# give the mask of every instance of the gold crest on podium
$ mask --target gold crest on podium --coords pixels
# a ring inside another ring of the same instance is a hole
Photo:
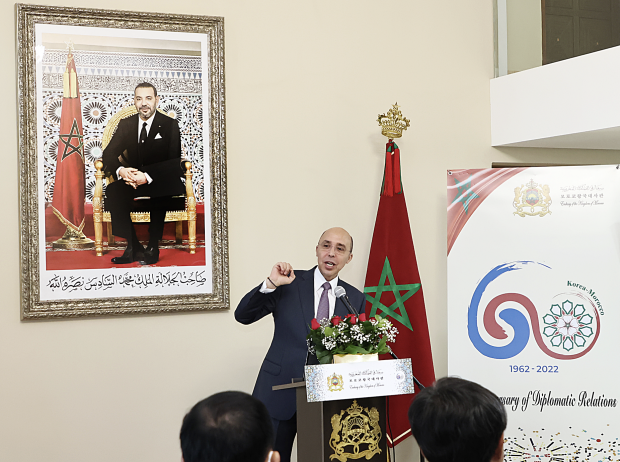
[[[355,399],[350,407],[331,417],[332,432],[329,443],[330,447],[334,450],[334,454],[330,455],[330,460],[336,459],[342,462],[345,462],[350,459],[371,459],[374,455],[382,452],[378,445],[382,435],[379,420],[379,412],[375,407],[369,408],[361,408]]]

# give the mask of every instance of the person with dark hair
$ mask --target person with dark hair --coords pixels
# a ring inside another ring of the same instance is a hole
[[[176,120],[157,111],[160,97],[152,84],[144,82],[137,85],[134,91],[134,104],[138,113],[121,120],[109,143],[103,153],[103,163],[106,176],[111,176],[117,180],[108,184],[106,188],[105,207],[111,212],[112,234],[127,239],[127,247],[122,256],[112,258],[113,264],[126,264],[138,261],[143,264],[155,264],[159,259],[159,243],[163,234],[166,208],[170,206],[172,196],[179,196],[185,194],[185,187],[181,179],[184,173],[182,166],[180,134],[179,126]],[[149,197],[150,222],[148,247],[144,250],[138,239],[130,215],[133,208],[134,199],[140,197]]]
[[[157,91],[156,87],[152,84],[148,82],[141,82],[143,83],[139,83],[134,90],[134,94],[138,88],[148,89],[152,89],[155,97],[157,97]]]
[[[260,369],[253,392],[268,408],[276,433],[275,448],[281,455],[282,462],[289,462],[297,428],[295,389],[272,391],[273,386],[288,383],[294,378],[302,378],[307,357],[306,337],[309,332],[312,319],[330,319],[335,315],[343,317],[349,314],[343,300],[335,297],[335,290],[339,285],[345,289],[351,303],[359,313],[363,312],[366,301],[363,293],[339,278],[339,271],[352,260],[353,239],[344,228],[332,228],[325,231],[320,237],[315,250],[318,265],[309,270],[294,270],[289,262],[277,262],[266,279],[242,298],[235,312],[235,319],[242,324],[251,324],[269,315],[273,316],[275,327],[272,342]]]
[[[184,462],[280,462],[280,455],[272,450],[273,440],[273,429],[270,416],[264,404],[257,399],[245,393],[236,391],[228,391],[215,394],[197,403],[184,417],[180,433],[181,450]]]
[[[415,396],[408,413],[412,433],[418,444],[423,455],[431,462],[503,462],[503,450],[504,434],[507,424],[507,416],[504,406],[494,393],[476,383],[454,377],[446,377],[437,381],[433,386],[425,388]]]

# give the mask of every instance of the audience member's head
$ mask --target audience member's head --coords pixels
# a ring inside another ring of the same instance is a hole
[[[501,462],[503,458],[503,433],[507,424],[507,418],[504,406],[496,395],[479,384],[455,377],[447,377],[439,380],[432,386],[424,389],[416,395],[409,410],[408,415],[413,434],[422,452],[429,462]]]
[[[272,452],[274,433],[271,419],[264,404],[250,395],[240,392],[228,391],[215,394],[197,403],[184,418],[180,434],[182,454],[185,462],[279,462],[280,458],[278,452]]]

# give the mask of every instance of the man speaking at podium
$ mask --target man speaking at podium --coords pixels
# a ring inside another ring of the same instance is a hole
[[[322,319],[337,315],[343,317],[349,314],[343,300],[335,298],[334,290],[339,285],[345,289],[353,307],[360,313],[364,311],[365,296],[358,290],[338,278],[339,271],[352,259],[353,239],[343,228],[331,228],[322,234],[316,247],[317,266],[310,270],[296,272],[289,263],[279,262],[274,265],[268,278],[242,298],[235,312],[235,319],[242,324],[250,324],[269,314],[273,315],[275,327],[273,340],[260,369],[253,394],[265,404],[272,418],[276,435],[274,450],[280,453],[282,462],[289,462],[297,427],[295,389],[273,391],[272,386],[290,383],[292,378],[302,378],[307,355],[306,338],[312,318]]]

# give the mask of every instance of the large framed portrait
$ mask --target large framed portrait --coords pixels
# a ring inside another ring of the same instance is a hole
[[[19,164],[21,264],[21,319],[35,319],[229,309],[229,290],[224,86],[224,20],[220,17],[177,15],[17,4],[18,40]],[[111,213],[112,183],[124,181],[138,191],[152,191],[129,199],[132,238],[122,238],[118,211]],[[144,168],[133,164],[132,147],[109,157],[127,131]],[[154,106],[148,141],[142,137],[137,122],[148,112],[143,104]],[[154,154],[170,157],[175,167],[154,169]],[[135,183],[122,172],[140,175],[140,168],[148,173]],[[109,171],[111,158],[123,163],[117,171]],[[158,230],[160,234],[154,259],[151,243]],[[145,247],[146,259],[135,249]],[[140,98],[142,89],[151,96]]]

